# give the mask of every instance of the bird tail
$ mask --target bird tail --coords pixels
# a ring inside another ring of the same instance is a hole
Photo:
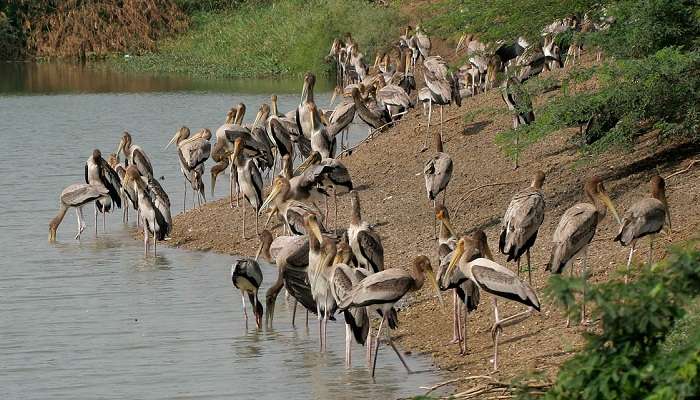
[[[564,263],[560,254],[560,250],[559,245],[555,244],[549,261],[546,267],[545,266],[545,271],[549,271],[554,274],[560,274],[562,271],[566,263],[564,260]]]
[[[364,345],[368,336],[369,330],[369,320],[366,308],[362,307],[351,310],[347,310],[343,312],[345,320],[351,328],[355,341],[359,344]]]

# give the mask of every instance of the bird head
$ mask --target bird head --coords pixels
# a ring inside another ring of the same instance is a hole
[[[190,133],[190,129],[184,126],[178,129],[178,130],[173,136],[167,145],[165,146],[164,150],[168,148],[172,143],[176,143],[189,137]]]
[[[414,273],[418,276],[422,276],[429,280],[436,293],[442,312],[445,313],[445,305],[441,296],[440,290],[433,270],[429,259],[424,255],[418,255],[413,261],[413,267]]]
[[[668,204],[665,191],[665,183],[664,179],[660,176],[657,175],[652,178],[650,182],[651,190],[651,196],[662,202],[666,210],[666,217],[669,229],[669,233],[672,230],[670,210]]]
[[[317,151],[314,150],[294,171],[294,175],[298,175],[302,173],[310,167],[310,166],[318,164],[322,159],[321,154]]]
[[[436,218],[442,222],[452,236],[456,237],[457,235],[455,231],[450,222],[449,215],[447,208],[442,205],[438,205],[436,209]]]
[[[130,134],[129,133],[125,131],[122,136],[121,140],[120,140],[116,154],[118,157],[121,153],[121,152],[130,147],[132,138]]]
[[[586,192],[589,197],[595,204],[597,200],[603,203],[605,207],[611,211],[615,219],[619,225],[621,225],[621,221],[616,209],[605,188],[603,182],[601,178],[597,176],[593,176],[586,182],[585,187]]]

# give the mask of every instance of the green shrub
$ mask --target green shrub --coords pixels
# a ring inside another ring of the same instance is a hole
[[[647,399],[651,400],[696,398],[700,392],[700,324],[696,314],[686,314],[686,306],[697,314],[697,304],[700,294],[700,252],[689,247],[674,250],[668,259],[649,267],[641,267],[637,279],[626,285],[619,279],[587,287],[586,299],[594,305],[593,317],[599,318],[602,330],[586,333],[586,343],[583,350],[563,365],[552,388],[544,397],[550,399]],[[550,279],[549,292],[553,298],[570,309],[573,317],[577,316],[579,310],[574,303],[574,294],[579,293],[585,283],[582,279],[555,276]],[[685,339],[669,343],[669,338],[680,335]]]

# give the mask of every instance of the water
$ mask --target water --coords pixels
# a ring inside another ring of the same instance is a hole
[[[108,216],[107,232],[94,236],[91,205],[84,208],[89,225],[80,242],[73,239],[76,227],[75,213],[71,210],[59,228],[57,244],[47,244],[47,224],[57,211],[59,194],[64,187],[82,180],[84,163],[94,147],[107,153],[115,151],[122,131],[128,130],[151,157],[157,174],[171,197],[174,213],[180,212],[183,187],[174,149],[161,150],[179,126],[218,128],[227,109],[241,100],[248,105],[250,123],[259,104],[268,99],[275,82],[200,83],[176,78],[129,76],[65,66],[11,65],[0,66],[0,249],[0,399],[191,398],[256,398],[261,399],[392,398],[419,393],[418,387],[439,380],[426,358],[408,357],[409,366],[422,373],[407,374],[393,353],[382,347],[378,363],[377,384],[373,384],[364,365],[364,350],[354,346],[354,369],[344,368],[344,327],[342,322],[330,323],[328,353],[319,355],[316,320],[311,320],[309,328],[290,328],[290,315],[280,295],[274,330],[245,329],[239,292],[234,290],[229,279],[231,257],[159,247],[158,258],[144,258],[142,242],[133,239],[134,224],[122,225],[120,215]],[[281,109],[285,111],[297,103],[299,90],[281,82],[279,89]],[[264,264],[265,288],[276,279],[276,269]],[[353,127],[354,139],[366,135],[366,126]],[[328,93],[318,95],[318,104],[327,105]],[[260,86],[270,89],[263,92],[242,89]],[[220,198],[227,188],[219,184]]]

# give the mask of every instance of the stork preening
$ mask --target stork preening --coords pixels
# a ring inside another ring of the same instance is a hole
[[[498,342],[502,328],[518,323],[529,317],[534,310],[540,311],[540,304],[535,292],[528,284],[520,280],[516,274],[507,268],[500,265],[487,258],[477,258],[470,261],[471,253],[466,252],[468,237],[463,237],[457,243],[445,275],[449,277],[453,275],[455,268],[466,278],[475,283],[478,288],[493,295],[494,315],[494,323],[491,329],[491,333],[494,344],[494,353],[493,362],[494,370],[498,370]],[[517,302],[528,306],[528,310],[501,319],[498,308],[498,297]],[[486,244],[485,254],[488,258],[490,253]]]
[[[75,237],[77,241],[86,226],[82,211],[82,207],[87,204],[103,197],[109,195],[109,191],[103,186],[84,184],[74,184],[67,187],[61,192],[60,199],[60,205],[58,213],[49,223],[49,234],[48,238],[50,242],[55,241],[58,227],[64,218],[67,211],[72,207],[76,209],[77,220],[78,224],[78,232]]]
[[[121,200],[123,204],[123,216],[122,221],[127,224],[128,220],[128,214],[129,204],[136,211],[138,211],[138,202],[136,194],[132,187],[126,187],[122,185],[120,192]],[[120,163],[118,158],[115,153],[111,153],[108,159],[108,163],[116,173],[121,183],[123,181],[126,171],[126,167]]]
[[[98,223],[97,221],[98,211],[103,214],[103,227],[105,230],[106,221],[105,217],[114,207],[121,208],[121,181],[118,175],[107,162],[103,159],[99,150],[95,149],[92,154],[87,160],[84,169],[84,173],[85,183],[95,186],[102,186],[107,189],[108,193],[95,201],[95,211],[94,215],[95,231],[95,235],[97,235],[98,229]]]
[[[347,230],[347,234],[350,247],[357,260],[358,266],[363,267],[374,273],[384,270],[384,250],[380,236],[368,223],[362,220],[359,194],[355,191],[351,191],[351,203],[352,211],[351,220]]]
[[[648,264],[652,263],[654,236],[663,229],[665,223],[667,223],[669,231],[671,230],[671,217],[665,191],[665,182],[663,178],[659,176],[654,176],[650,182],[650,196],[642,199],[633,204],[625,213],[623,216],[619,232],[614,240],[620,242],[623,246],[627,246],[631,245],[626,268],[625,283],[628,281],[629,270],[636,244],[638,240],[646,236],[649,236],[649,247]]]
[[[249,298],[254,315],[257,328],[260,329],[262,325],[263,307],[258,298],[258,291],[263,280],[263,275],[259,265],[256,259],[243,258],[236,261],[231,267],[231,278],[233,286],[241,291],[242,306],[247,330],[248,326],[248,316],[245,299],[246,294]]]
[[[587,250],[596,232],[597,226],[604,218],[609,208],[619,225],[620,220],[614,205],[606,191],[601,178],[594,176],[587,180],[584,186],[585,193],[590,201],[589,203],[577,203],[565,212],[555,230],[552,239],[552,250],[550,260],[545,269],[555,274],[561,274],[565,268],[569,267],[572,276],[574,272],[573,261],[578,255],[582,255],[582,275],[585,281],[588,277],[587,262]],[[585,322],[585,283],[584,285],[584,301],[582,305],[581,321]],[[570,321],[567,317],[567,327]]]
[[[153,236],[153,254],[156,255],[157,251],[157,240],[163,240],[170,229],[170,224],[166,220],[159,209],[154,203],[154,201],[149,193],[149,189],[139,173],[137,167],[133,165],[127,168],[124,180],[122,185],[132,185],[133,189],[137,195],[139,207],[139,216],[143,228],[144,244],[144,253],[148,255],[148,247],[149,237]]]
[[[530,249],[534,244],[540,227],[544,219],[544,211],[545,205],[544,196],[541,189],[545,179],[544,171],[537,171],[530,186],[514,195],[506,211],[502,221],[502,228],[499,240],[499,251],[507,256],[507,261],[516,260],[518,277],[521,271],[520,266],[520,259],[523,254],[527,255],[528,273],[528,280],[531,284],[531,264]]]
[[[176,143],[179,163],[184,180],[183,212],[186,210],[187,187],[189,182],[193,192],[193,204],[195,195],[201,204],[202,198],[206,203],[203,180],[204,164],[211,154],[211,144],[209,141],[212,135],[210,129],[203,129],[191,137],[189,128],[183,126],[178,130],[170,141],[165,147],[166,150],[172,143]]]

